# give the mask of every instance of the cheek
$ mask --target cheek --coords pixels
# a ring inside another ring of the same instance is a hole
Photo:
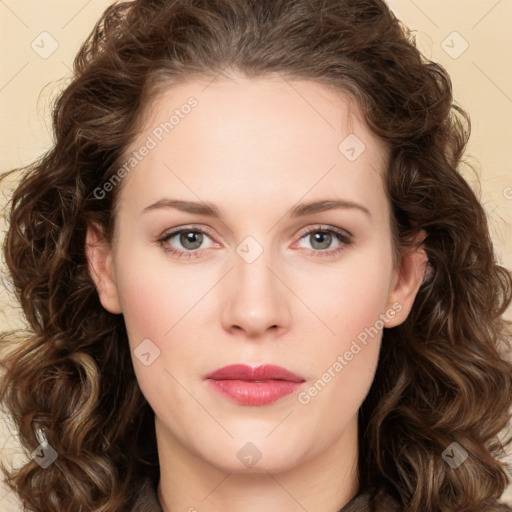
[[[165,325],[171,320],[170,313],[173,309],[173,304],[169,302],[171,297],[164,295],[164,288],[153,278],[151,269],[143,268],[138,272],[128,271],[119,273],[118,288],[124,319],[132,348],[144,338],[149,338],[156,342],[169,327]],[[162,315],[166,309],[169,315]],[[160,276],[161,284],[163,276]]]
[[[334,338],[343,343],[352,339],[365,329],[372,326],[389,307],[388,300],[392,275],[392,261],[390,249],[384,241],[381,245],[377,244],[370,250],[348,252],[345,258],[331,267],[326,266],[304,269],[296,274],[297,284],[295,289],[297,293],[326,326],[324,330],[327,337],[330,331]],[[314,328],[318,327],[316,320]]]
[[[323,294],[311,295],[311,300],[317,302],[311,307],[321,312],[319,316],[329,328],[318,327],[318,323],[311,327],[306,337],[310,340],[308,349],[310,358],[314,367],[314,376],[305,390],[298,397],[298,402],[304,406],[304,414],[315,412],[322,417],[330,417],[329,425],[324,426],[326,439],[336,435],[345,428],[350,418],[357,413],[371,386],[378,363],[382,334],[383,322],[379,315],[387,313],[387,294],[389,281],[386,277],[386,271],[374,266],[357,272],[346,269],[330,281]]]
[[[186,341],[191,332],[186,329],[187,323],[199,309],[193,307],[207,291],[207,283],[203,282],[200,290],[198,286],[206,279],[200,279],[197,272],[186,272],[175,268],[171,271],[161,260],[157,263],[151,255],[141,250],[116,261],[116,279],[135,372],[141,390],[154,409],[165,408],[165,398],[175,383],[167,370],[173,375],[176,373],[171,360],[177,360],[183,367],[190,367],[194,362],[194,354],[190,352],[190,344]],[[149,353],[145,360],[141,354]]]
[[[201,299],[211,286],[212,279],[185,264],[180,267],[166,263],[165,257],[153,250],[133,251],[127,256],[116,261],[116,276],[121,305],[127,329],[132,345],[145,338],[153,338],[157,344],[165,338],[167,332],[183,318]]]
[[[206,339],[204,323],[209,318],[217,318],[217,305],[212,303],[211,287],[218,281],[218,271],[210,267],[199,272],[197,266],[184,264],[177,265],[167,261],[165,255],[157,254],[157,250],[132,250],[116,262],[116,279],[135,372],[141,389],[150,403],[157,408],[165,399],[169,391],[169,386],[176,387],[172,375],[182,383],[192,375],[196,377],[202,372],[198,369],[198,363],[205,354],[201,351]],[[146,346],[158,356],[147,367],[138,356]],[[175,397],[174,402],[179,403],[179,397]],[[183,401],[189,400],[185,395]]]
[[[382,330],[385,325],[380,315],[384,315],[392,308],[387,304],[392,273],[392,260],[389,246],[383,242],[375,245],[374,250],[360,251],[347,257],[337,270],[321,275],[320,270],[314,275],[308,275],[302,278],[302,291],[310,290],[305,300],[313,311],[317,312],[324,325],[320,325],[316,319],[305,329],[307,333],[305,339],[313,340],[309,343],[310,355],[314,354],[315,366],[315,380],[302,397],[304,403],[314,402],[316,407],[326,411],[335,403],[341,412],[332,428],[339,428],[338,421],[344,421],[345,417],[341,411],[356,411],[366,395],[373,381],[374,373],[378,363]],[[311,282],[323,283],[314,289],[311,288]]]

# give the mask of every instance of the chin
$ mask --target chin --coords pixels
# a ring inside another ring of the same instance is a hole
[[[225,472],[231,472],[241,474],[254,474],[261,473],[265,474],[268,472],[275,474],[288,471],[299,464],[302,458],[298,452],[297,445],[290,447],[283,447],[283,444],[279,442],[271,442],[262,438],[261,440],[247,441],[235,440],[228,446],[223,446],[217,445],[217,451],[213,454],[209,449],[207,453],[203,452],[203,459]]]

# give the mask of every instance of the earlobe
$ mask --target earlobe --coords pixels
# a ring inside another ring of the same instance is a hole
[[[389,298],[389,304],[400,304],[401,307],[395,316],[386,323],[386,327],[394,327],[404,322],[411,310],[417,294],[425,278],[428,267],[428,257],[422,246],[415,249],[406,250],[402,252],[402,261],[400,269],[396,270],[394,282]],[[417,239],[422,240],[427,236],[423,230],[418,233]]]
[[[95,283],[100,301],[104,308],[111,313],[118,314],[122,312],[120,305],[118,293],[113,269],[112,258],[112,252],[110,247],[103,237],[101,230],[98,226],[89,224],[87,228],[85,247],[85,251],[89,270],[91,277]]]

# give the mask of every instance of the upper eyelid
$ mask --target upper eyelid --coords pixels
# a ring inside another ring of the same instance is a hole
[[[169,230],[164,231],[163,234],[158,237],[159,240],[163,240],[171,238],[183,232],[199,232],[205,234],[213,239],[213,235],[210,234],[208,230],[198,227],[191,225],[186,225],[186,226],[174,228]]]
[[[306,228],[300,231],[300,238],[310,233],[310,232],[321,231],[333,232],[341,235],[345,235],[349,238],[353,237],[352,233],[343,228],[340,228],[333,226],[322,224],[318,224],[318,225]]]

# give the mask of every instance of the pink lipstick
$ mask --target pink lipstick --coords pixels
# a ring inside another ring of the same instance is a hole
[[[205,378],[210,388],[231,400],[242,405],[264,405],[272,403],[286,395],[293,393],[306,380],[301,377],[281,367],[273,365],[264,365],[257,367],[251,367],[246,365],[236,364],[221,368],[209,374]]]

